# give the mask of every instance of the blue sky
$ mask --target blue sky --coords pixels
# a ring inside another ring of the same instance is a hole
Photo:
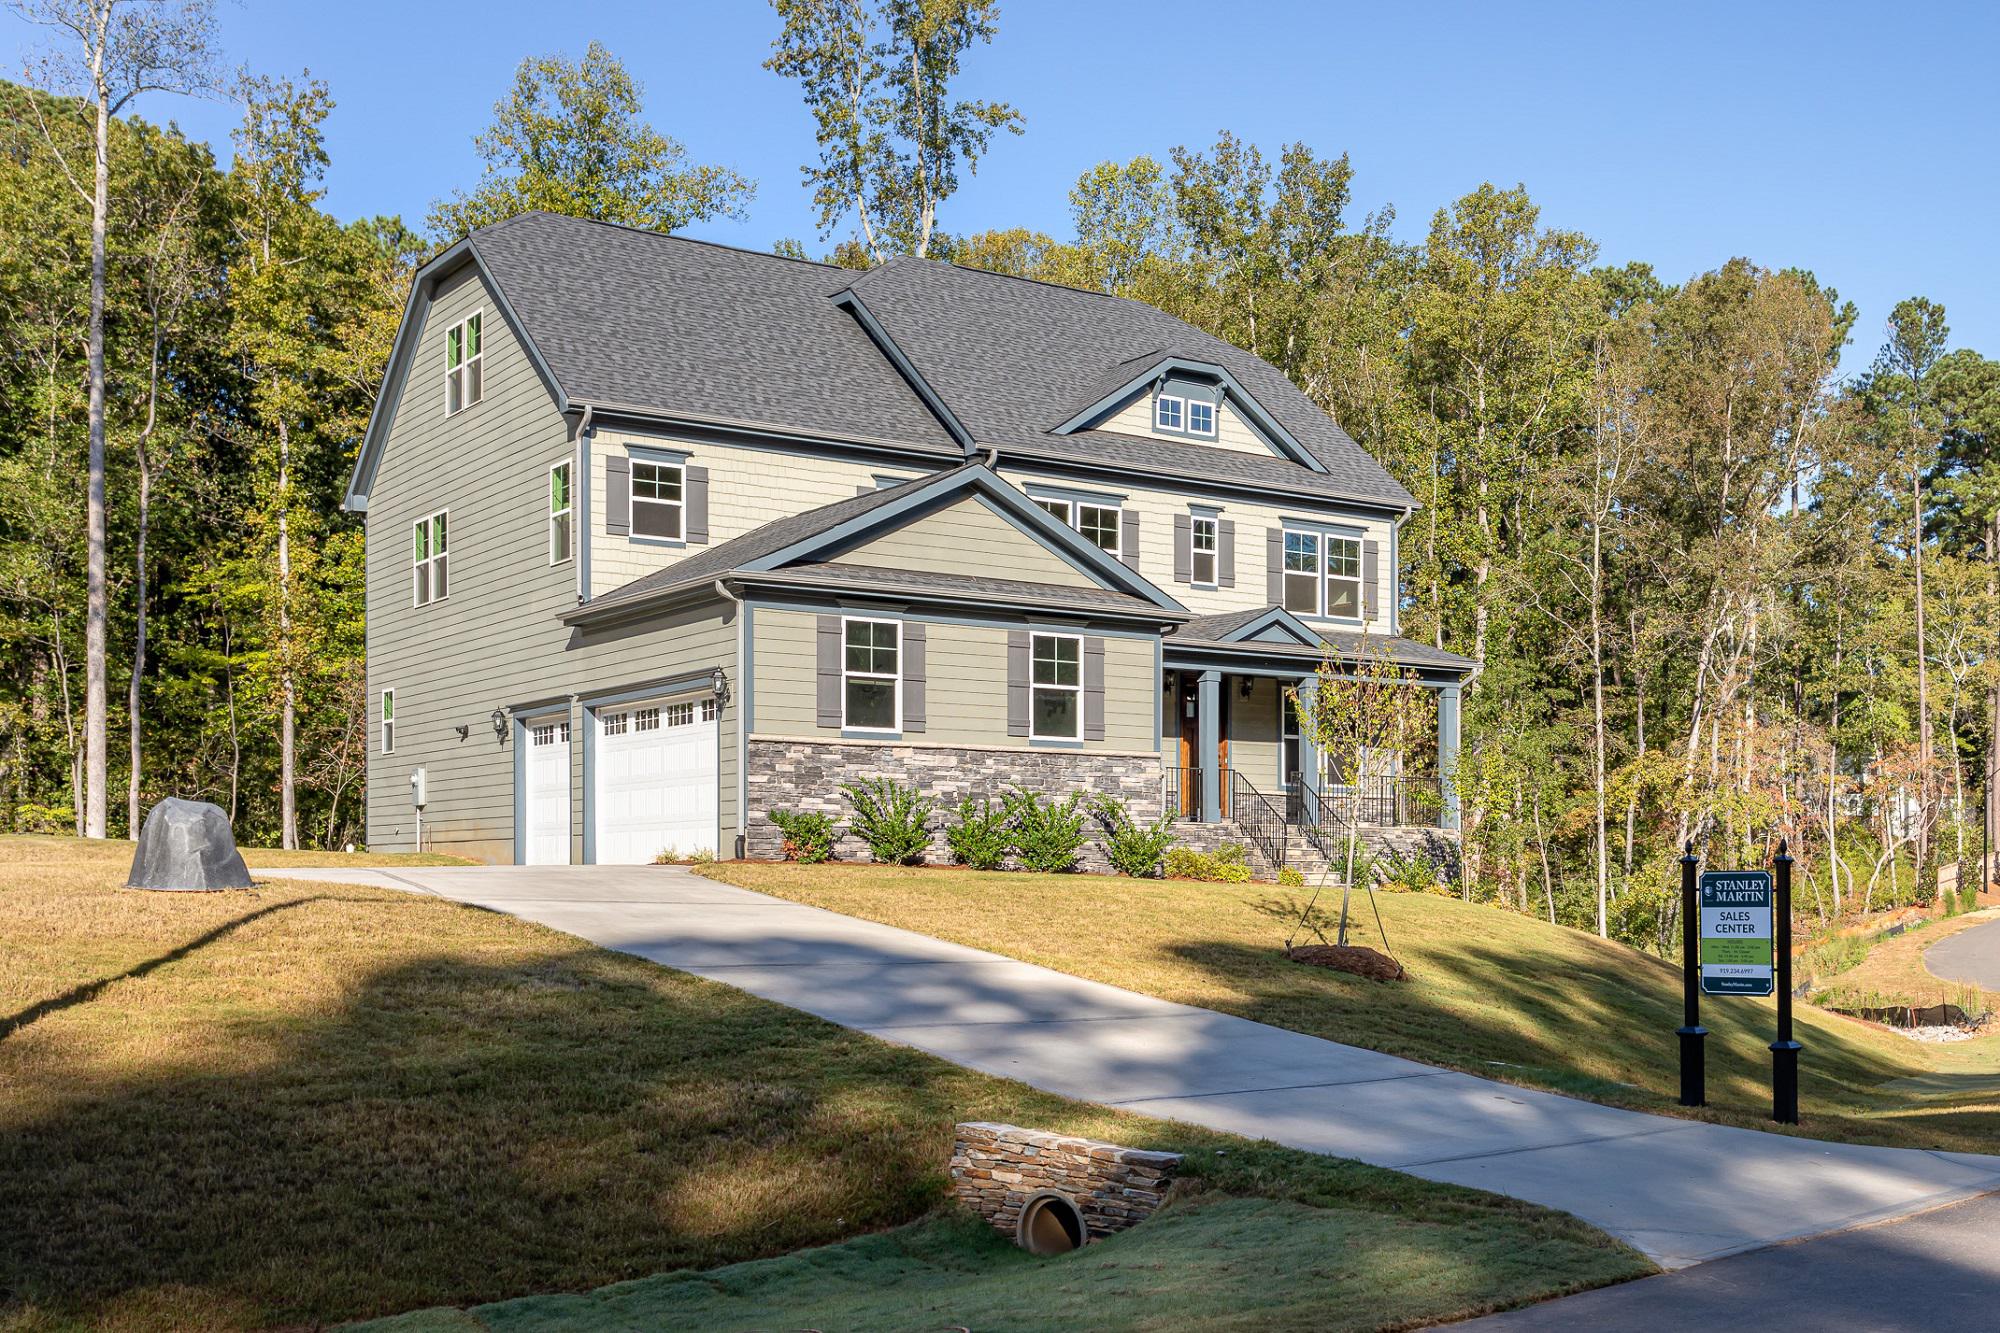
[[[998,43],[970,56],[966,92],[1012,101],[1028,117],[1025,137],[999,142],[941,219],[953,231],[1020,224],[1067,235],[1067,190],[1094,162],[1208,143],[1225,127],[1270,149],[1299,138],[1323,153],[1350,152],[1356,169],[1356,214],[1393,203],[1402,236],[1420,237],[1434,209],[1485,180],[1526,184],[1549,223],[1586,231],[1613,262],[1642,258],[1676,281],[1742,254],[1773,267],[1806,266],[1862,307],[1848,370],[1865,367],[1893,302],[1920,293],[1946,303],[1955,341],[2000,356],[2000,273],[1992,243],[2000,208],[2000,98],[1991,64],[2000,45],[2000,6],[1815,3],[1327,3],[1005,0]],[[632,0],[500,0],[440,5],[378,0],[224,0],[220,19],[228,60],[271,73],[309,69],[333,88],[328,205],[341,216],[399,212],[417,223],[432,199],[477,177],[471,143],[523,55],[605,42],[646,85],[649,118],[702,159],[727,163],[760,183],[748,221],[703,226],[697,234],[759,249],[790,235],[819,250],[797,167],[813,153],[810,123],[791,84],[761,69],[777,21],[761,0],[661,3]],[[141,107],[225,148],[236,113],[227,105],[156,96]],[[7,14],[0,24],[15,70],[38,35]]]

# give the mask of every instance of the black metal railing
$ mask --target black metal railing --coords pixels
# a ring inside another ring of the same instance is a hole
[[[1230,774],[1230,814],[1237,827],[1265,858],[1274,871],[1285,866],[1289,831],[1283,808],[1273,803],[1239,772]]]
[[[1164,768],[1163,791],[1163,809],[1186,821],[1199,822],[1203,820],[1203,771],[1197,767],[1170,767]],[[1217,769],[1219,809],[1220,818],[1226,820],[1231,817],[1232,801],[1232,769],[1225,764]]]
[[[1294,825],[1322,829],[1344,829],[1348,827],[1442,827],[1444,811],[1443,791],[1437,775],[1411,774],[1369,777],[1345,784],[1331,784],[1319,790],[1308,789],[1294,773],[1286,810]]]

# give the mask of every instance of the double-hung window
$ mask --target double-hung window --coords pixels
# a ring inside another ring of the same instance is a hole
[[[680,539],[684,531],[684,470],[682,464],[634,459],[631,465],[631,506],[630,529],[634,536]]]
[[[475,312],[465,320],[449,328],[446,334],[447,383],[446,388],[447,414],[454,414],[478,402],[482,393],[482,362],[481,315]]]
[[[1157,429],[1178,432],[1185,430],[1187,400],[1179,396],[1160,395],[1155,402],[1155,424]]]
[[[844,623],[843,668],[843,727],[850,729],[877,731],[900,731],[900,622],[851,619]]]
[[[1356,619],[1361,618],[1361,543],[1358,539],[1330,534],[1287,530],[1284,535],[1283,593],[1285,609],[1300,614]]]
[[[566,461],[555,465],[549,469],[548,504],[549,508],[548,527],[549,562],[553,565],[570,560],[572,553],[572,529],[571,464]]]
[[[1196,515],[1191,520],[1191,583],[1202,586],[1216,586],[1217,580],[1218,521],[1215,517]]]
[[[1037,497],[1035,502],[1067,527],[1073,523],[1073,506],[1069,500]]]
[[[422,606],[444,599],[448,594],[447,557],[447,512],[440,512],[413,524],[414,605]]]
[[[1284,532],[1283,569],[1283,603],[1286,610],[1299,614],[1318,615],[1320,608],[1320,546],[1318,533],[1288,531]]]
[[[1037,633],[1031,636],[1031,739],[1076,740],[1081,738],[1082,712],[1082,641],[1080,636]]]
[[[1187,431],[1190,435],[1212,437],[1216,434],[1216,409],[1214,404],[1203,400],[1190,398],[1187,402]]]
[[[1121,510],[1117,507],[1079,503],[1076,508],[1078,532],[1114,558],[1121,556],[1120,543]]]
[[[395,747],[395,695],[394,688],[381,690],[380,704],[381,752],[385,754],[393,754]]]

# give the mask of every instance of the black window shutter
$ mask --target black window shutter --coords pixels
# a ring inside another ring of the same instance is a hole
[[[1189,583],[1192,579],[1192,538],[1191,515],[1183,513],[1174,515],[1174,556],[1173,577],[1176,582]]]
[[[685,468],[685,525],[686,541],[691,544],[706,544],[709,540],[709,472],[706,467],[690,465]]]
[[[1273,605],[1282,605],[1284,600],[1283,593],[1283,571],[1284,541],[1282,528],[1267,529],[1267,601]]]
[[[1218,560],[1219,570],[1218,583],[1220,588],[1233,588],[1235,584],[1235,523],[1231,520],[1220,520],[1218,524]]]
[[[1030,644],[1029,630],[1009,630],[1007,644],[1007,728],[1009,736],[1026,736],[1030,734],[1029,718]]]
[[[1137,571],[1139,565],[1139,514],[1131,509],[1123,509],[1121,515],[1120,561],[1128,567]]]
[[[606,496],[605,517],[605,531],[611,535],[630,535],[630,461],[628,456],[621,454],[608,454],[605,459]]]
[[[1363,544],[1362,576],[1363,586],[1363,614],[1370,619],[1376,618],[1380,611],[1379,566],[1379,541],[1365,540]]]
[[[824,728],[839,728],[843,722],[842,677],[842,620],[837,615],[822,615],[817,618],[817,725]]]
[[[1083,738],[1087,741],[1103,741],[1105,734],[1105,640],[1101,637],[1088,637],[1084,640],[1083,685]]]
[[[927,696],[927,626],[920,622],[904,621],[901,632],[903,699],[902,729],[907,732],[923,732],[926,728]]]

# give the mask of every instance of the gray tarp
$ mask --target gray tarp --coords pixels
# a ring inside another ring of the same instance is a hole
[[[127,887],[161,890],[221,890],[253,887],[251,877],[238,851],[225,813],[213,804],[168,798],[155,805],[147,816],[138,843]]]

